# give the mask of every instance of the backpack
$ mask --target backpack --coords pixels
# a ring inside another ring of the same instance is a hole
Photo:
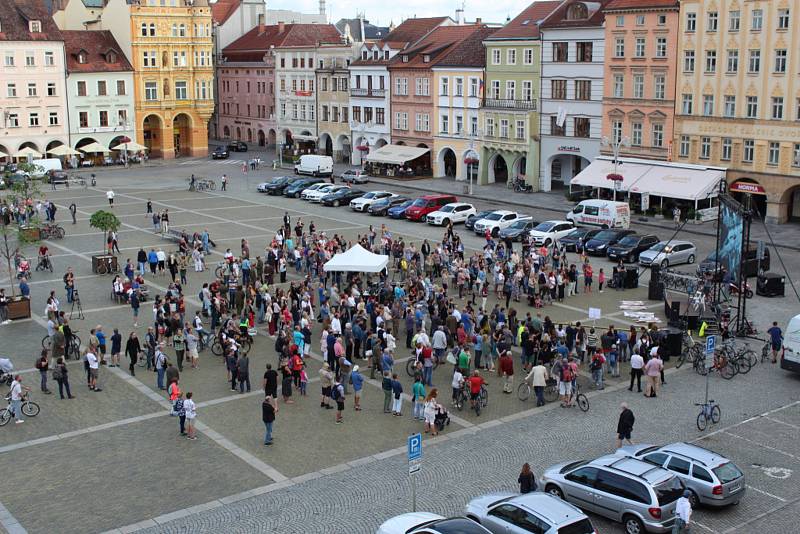
[[[337,401],[341,398],[340,385],[335,385],[331,393],[331,399],[335,401]]]
[[[602,359],[598,357],[599,358],[594,358],[591,362],[590,369],[594,371],[598,370],[602,368]]]
[[[571,382],[574,378],[572,370],[570,366],[568,365],[564,365],[566,366],[562,366],[561,372],[561,376],[560,378],[562,382]]]

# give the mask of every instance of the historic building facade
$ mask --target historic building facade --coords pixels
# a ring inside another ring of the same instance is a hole
[[[319,154],[332,156],[335,162],[349,162],[352,149],[350,126],[350,118],[349,65],[353,58],[354,45],[338,44],[321,44],[317,47],[316,54],[317,116],[318,141],[317,146]]]

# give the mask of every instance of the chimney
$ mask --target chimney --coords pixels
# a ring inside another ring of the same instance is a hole
[[[279,22],[278,23],[278,34],[280,34],[284,33],[285,27],[285,23],[281,21]]]
[[[456,24],[459,25],[463,25],[464,23],[464,19],[463,14],[464,16],[464,11],[462,8],[458,8],[455,13],[456,17]]]
[[[264,14],[258,14],[258,31],[259,35],[260,35],[264,34],[265,30],[265,21]]]
[[[475,24],[477,25],[481,25],[482,23],[482,18],[478,17],[479,18],[476,18]]]

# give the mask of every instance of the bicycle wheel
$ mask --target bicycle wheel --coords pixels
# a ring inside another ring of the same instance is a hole
[[[685,362],[687,357],[687,355],[686,351],[683,351],[678,357],[678,359],[675,365],[676,368],[680,368]]]
[[[102,262],[97,264],[97,273],[101,275],[103,275],[107,274],[108,270],[108,268],[104,262]]]
[[[51,347],[51,343],[52,343],[50,336],[44,336],[41,343],[43,349],[48,349],[48,351]]]
[[[484,407],[488,405],[488,391],[486,388],[482,386],[480,392],[480,404]]]
[[[213,354],[217,356],[221,356],[222,354],[222,347],[218,340],[216,340],[212,343],[211,348],[211,350]]]
[[[147,356],[145,352],[141,351],[138,353],[137,360],[137,365],[140,367],[144,367],[146,364]]]
[[[581,411],[586,412],[589,410],[589,403],[588,399],[584,394],[580,393],[579,393],[576,398],[578,406],[579,407]]]
[[[703,431],[707,428],[708,422],[708,420],[706,416],[705,411],[700,411],[702,412],[698,414],[697,418],[696,423],[698,430]]]
[[[244,355],[247,356],[249,352],[252,347],[252,342],[247,339],[242,341],[240,345],[241,350]]]
[[[30,417],[34,417],[38,415],[40,411],[39,405],[35,402],[31,401],[23,402],[21,409],[24,415]]]
[[[60,227],[56,227],[56,231],[55,236],[56,238],[61,239],[65,236],[65,231],[62,227],[58,226]]]
[[[771,355],[771,347],[769,343],[765,343],[762,348],[761,359],[762,363],[769,359]]]
[[[476,414],[476,416],[480,416],[480,415],[482,404],[480,397],[474,405],[474,409]]]
[[[739,372],[743,374],[747,374],[752,368],[752,364],[750,360],[746,354],[741,354],[736,361],[736,363]]]
[[[214,273],[216,278],[223,278],[224,276],[224,271],[222,267],[218,267],[215,269],[215,273]]]
[[[718,405],[714,405],[711,410],[711,416],[710,416],[712,423],[716,424],[720,421],[721,415],[721,410],[719,406]]]
[[[701,357],[694,361],[694,370],[701,376],[705,376],[708,374],[708,370],[706,366],[705,358]]]
[[[455,402],[455,407],[460,411],[462,411],[464,406],[465,401],[466,399],[463,390],[456,395]]]
[[[10,421],[12,416],[9,408],[6,408],[1,411],[0,412],[0,426],[4,426],[5,425]]]
[[[406,371],[408,375],[408,376],[413,377],[414,375],[414,369],[416,362],[416,358],[412,358],[407,361],[406,366]]]
[[[559,395],[558,388],[557,384],[553,383],[554,384],[548,384],[544,389],[544,397],[546,402],[553,402],[559,399]]]
[[[726,364],[726,365],[719,369],[720,374],[723,379],[729,380],[733,378],[739,371],[739,367],[735,361],[729,359]]]
[[[757,366],[758,362],[758,357],[754,350],[750,349],[745,352],[745,356],[748,360],[750,364],[751,367]]]
[[[531,390],[531,386],[526,383],[522,383],[518,388],[517,394],[520,401],[526,401],[530,398]]]

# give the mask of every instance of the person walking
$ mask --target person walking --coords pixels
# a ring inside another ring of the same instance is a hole
[[[631,355],[630,364],[631,367],[630,372],[630,382],[629,391],[633,391],[634,380],[636,381],[637,387],[637,392],[642,393],[641,384],[641,380],[643,373],[644,361],[641,355],[636,351]]]
[[[391,385],[391,390],[393,398],[392,410],[392,414],[396,416],[401,416],[402,406],[402,400],[403,388],[401,383],[398,378],[398,376],[395,372],[392,376]]]
[[[262,420],[265,425],[265,431],[264,446],[272,445],[273,439],[272,435],[274,422],[279,408],[277,403],[272,395],[266,394],[264,401],[262,403]]]
[[[263,377],[262,387],[265,392],[265,396],[271,397],[273,399],[277,399],[277,390],[278,376],[277,372],[273,369],[271,364],[266,364],[266,370]]]
[[[354,411],[361,411],[361,393],[363,388],[364,378],[359,371],[359,366],[355,365],[352,372],[350,376],[350,380],[353,386],[354,396]]]
[[[783,339],[783,335],[782,330],[778,327],[778,323],[774,321],[771,328],[766,331],[770,337],[771,354],[772,356],[771,363],[773,364],[777,363],[777,356],[782,347]]]
[[[345,390],[341,381],[337,379],[334,384],[332,389],[331,398],[335,401],[337,405],[336,410],[336,415],[335,424],[343,424],[343,419],[342,415],[344,408],[345,404]]]
[[[426,395],[425,394],[425,388],[422,382],[422,376],[418,374],[412,387],[413,418],[416,420],[424,420],[424,404]]]
[[[72,225],[76,224],[76,215],[77,209],[76,205],[73,201],[69,206],[69,208],[68,208],[72,218]]]
[[[109,205],[112,209],[114,206],[114,200],[115,194],[112,190],[108,190],[106,194],[107,199],[108,199]]]
[[[627,445],[632,445],[631,436],[635,420],[635,417],[633,413],[629,408],[627,403],[624,402],[620,404],[621,410],[618,421],[617,430],[616,449],[621,448],[623,441],[627,441]]]
[[[56,365],[53,371],[53,379],[58,383],[59,389],[59,394],[62,401],[65,397],[63,392],[66,388],[67,398],[70,399],[74,399],[75,397],[71,395],[70,387],[68,377],[68,370],[63,357],[59,357],[56,362]]]
[[[227,175],[223,174],[221,178],[221,191],[226,191],[227,189],[228,178]]]
[[[38,369],[40,374],[40,387],[42,392],[46,394],[51,394],[47,386],[47,381],[49,366],[49,355],[47,349],[42,349],[40,356],[37,360],[35,364],[36,369]]]
[[[518,478],[518,483],[520,487],[520,493],[525,494],[537,491],[537,485],[536,478],[530,467],[529,463],[524,463],[520,474]]]
[[[432,388],[425,400],[423,408],[424,426],[424,432],[427,433],[431,432],[432,437],[438,435],[438,431],[435,422],[436,413],[440,406],[437,401],[438,391],[436,388]]]
[[[165,345],[162,341],[156,349],[155,358],[155,366],[157,374],[157,388],[161,390],[166,390],[164,383],[165,376],[168,360],[163,351]]]
[[[129,371],[131,376],[135,376],[135,366],[137,362],[139,353],[141,352],[141,346],[139,340],[135,331],[132,331],[129,335],[125,349],[126,355],[129,359]]]
[[[537,407],[544,406],[545,402],[544,397],[544,389],[547,384],[549,374],[546,368],[541,362],[532,368],[525,380],[529,380],[533,388],[536,399],[536,403]]]
[[[196,431],[196,419],[197,417],[196,404],[193,399],[193,393],[189,391],[186,395],[186,399],[183,404],[183,408],[185,412],[187,439],[193,440],[197,440]]]
[[[499,373],[503,378],[503,392],[510,395],[513,391],[513,383],[514,377],[513,360],[511,351],[508,350],[503,353],[498,362],[499,366]]]
[[[691,495],[691,490],[685,489],[682,496],[676,501],[675,516],[675,521],[673,525],[672,534],[677,534],[688,533],[692,511],[691,503],[690,499]]]
[[[663,370],[663,363],[658,352],[656,352],[645,365],[644,370],[646,377],[646,385],[644,395],[645,397],[656,398],[660,388],[660,375]]]
[[[384,395],[384,408],[383,412],[386,414],[391,413],[392,401],[392,380],[389,371],[384,371],[383,375],[382,384],[382,388]]]

